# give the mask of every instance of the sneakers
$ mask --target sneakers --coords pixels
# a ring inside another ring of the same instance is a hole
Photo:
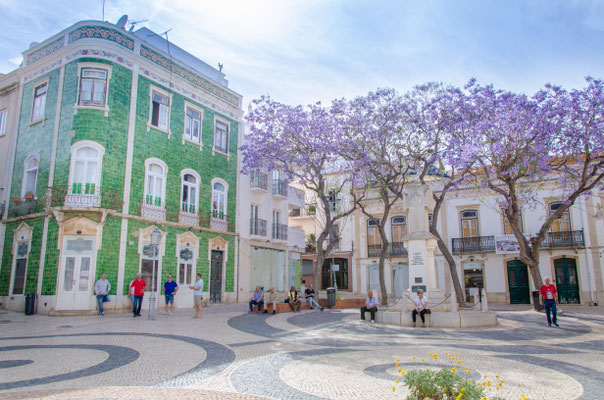
[[[262,313],[267,314],[269,312],[266,310]]]
[[[371,320],[371,323],[375,323],[375,321],[373,320]]]
[[[422,328],[426,328],[426,326],[423,322],[422,327]]]
[[[273,309],[272,314],[276,314],[276,310],[274,310]]]
[[[173,315],[173,313],[174,312],[170,311],[169,310],[168,315]]]
[[[416,323],[414,322],[413,321],[412,327],[416,327]]]
[[[324,307],[322,307],[321,306],[320,311],[323,311],[324,309]]]
[[[364,321],[365,321],[365,318],[362,318],[359,320]]]
[[[548,323],[548,326],[551,327],[553,325],[550,323]]]
[[[100,312],[102,313],[99,315],[104,316],[104,312]]]
[[[559,327],[558,323],[556,322],[552,323],[557,327]]]

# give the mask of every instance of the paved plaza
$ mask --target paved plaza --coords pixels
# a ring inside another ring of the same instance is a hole
[[[360,321],[356,310],[309,311],[271,315],[246,313],[246,305],[214,305],[205,309],[202,319],[192,319],[190,310],[180,310],[172,316],[159,314],[156,321],[147,321],[145,312],[142,318],[132,318],[131,314],[110,314],[103,317],[78,316],[68,317],[27,316],[0,310],[0,398],[98,399],[189,398],[225,399],[260,398],[287,399],[402,399],[406,393],[403,385],[392,390],[399,368],[409,369],[426,365],[433,367],[445,365],[440,359],[436,361],[427,354],[458,353],[475,378],[498,375],[505,381],[499,394],[509,399],[520,399],[523,394],[530,399],[604,399],[604,313],[601,308],[564,307],[566,312],[559,318],[560,328],[548,328],[544,316],[525,307],[496,307],[500,324],[494,329],[462,330],[384,326]],[[399,367],[395,367],[396,358],[401,359]]]

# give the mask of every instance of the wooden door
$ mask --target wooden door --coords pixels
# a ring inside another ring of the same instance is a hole
[[[221,251],[212,250],[211,255],[211,265],[210,288],[210,301],[213,303],[221,303],[222,279],[223,257],[223,252]]]
[[[556,277],[556,285],[558,292],[558,301],[562,304],[580,304],[580,295],[576,263],[575,259],[565,258],[554,260],[554,265]]]
[[[507,262],[508,278],[508,283],[510,295],[510,304],[530,304],[530,298],[529,281],[527,265],[517,260]]]

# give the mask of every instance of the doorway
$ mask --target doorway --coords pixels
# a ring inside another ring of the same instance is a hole
[[[195,272],[196,274],[194,253],[193,249],[187,248],[182,248],[179,252],[179,257],[176,281],[178,285],[178,294],[175,298],[176,304],[178,308],[193,308],[193,290],[189,287],[194,285],[195,281]]]
[[[212,250],[211,255],[211,265],[210,288],[210,302],[215,303],[221,303],[222,281],[223,257],[223,251]]]
[[[86,238],[79,237],[75,238],[66,238],[65,243],[59,284],[58,309],[63,310],[87,310],[91,308],[91,303],[94,273],[94,238]]]
[[[556,279],[556,284],[558,292],[558,301],[562,304],[580,304],[580,295],[576,264],[576,260],[568,258],[562,258],[554,260],[554,264]]]
[[[507,261],[507,265],[508,282],[510,297],[510,304],[530,304],[530,295],[528,273],[527,266],[519,260]]]
[[[143,247],[140,270],[141,277],[145,281],[146,285],[144,290],[145,294],[143,299],[142,308],[148,310],[151,291],[155,291],[155,306],[158,307],[159,301],[159,296],[158,296],[160,284],[160,274],[161,272],[159,260],[159,247],[156,247],[150,244],[145,244]],[[153,274],[155,279],[153,281]]]
[[[398,265],[393,267],[393,271],[394,279],[393,277],[394,285],[394,295],[396,299],[402,297],[402,293],[410,288],[409,281],[409,269],[408,265]]]

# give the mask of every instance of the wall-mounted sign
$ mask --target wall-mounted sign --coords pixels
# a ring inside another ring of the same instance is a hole
[[[496,254],[516,254],[520,252],[519,244],[514,234],[509,234],[507,235],[495,235],[495,240]]]

